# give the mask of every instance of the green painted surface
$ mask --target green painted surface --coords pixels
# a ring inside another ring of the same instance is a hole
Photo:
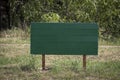
[[[97,55],[98,53],[98,25],[94,23],[95,24],[85,23],[31,23],[31,54],[46,54],[63,55],[84,55],[82,54],[91,55]]]

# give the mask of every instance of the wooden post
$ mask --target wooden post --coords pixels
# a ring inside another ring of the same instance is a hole
[[[45,70],[45,54],[42,54],[42,70]]]
[[[86,69],[86,55],[83,55],[83,68]]]

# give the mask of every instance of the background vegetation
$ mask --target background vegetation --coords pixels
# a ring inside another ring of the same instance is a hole
[[[105,39],[112,39],[120,36],[120,0],[10,0],[10,7],[11,27],[19,27],[23,29],[24,30],[28,27],[29,27],[31,22],[80,22],[78,23],[86,22],[90,22],[94,23],[94,22],[98,24],[99,26],[100,37],[104,38]]]

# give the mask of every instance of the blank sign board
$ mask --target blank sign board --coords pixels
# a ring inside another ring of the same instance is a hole
[[[34,22],[36,23],[31,23],[31,54],[45,54],[50,55],[48,54],[57,55],[97,55],[98,53],[98,25],[94,23],[38,23]]]

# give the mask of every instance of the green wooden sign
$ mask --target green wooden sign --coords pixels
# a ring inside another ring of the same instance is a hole
[[[51,54],[58,55],[97,55],[98,53],[98,25],[94,23],[90,24],[92,23],[31,23],[31,54],[47,54],[47,55]]]

